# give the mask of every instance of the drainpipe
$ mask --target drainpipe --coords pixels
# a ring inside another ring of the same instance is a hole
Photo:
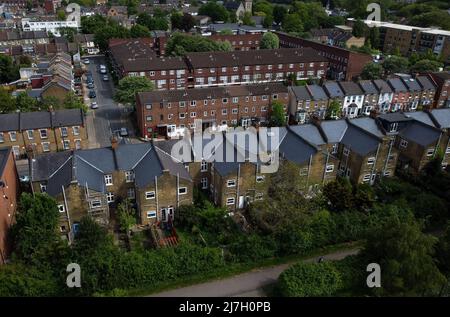
[[[237,182],[236,187],[237,185],[236,194],[235,209],[238,210],[239,208],[239,184],[240,174],[240,170],[241,164],[238,164],[238,165]]]
[[[438,141],[435,147],[433,154],[433,158],[434,158],[439,147],[442,135],[442,131],[439,136]]]
[[[312,155],[310,155],[310,157],[308,165],[308,170],[307,179],[306,188],[308,188],[309,184],[310,171],[312,160]]]
[[[66,197],[65,192],[64,186],[60,186],[62,187],[62,191],[64,200],[64,202],[66,213],[67,218],[69,226],[69,234],[68,239],[69,237],[69,242],[71,243],[73,242],[72,229],[72,224],[70,218],[67,201]]]
[[[372,177],[376,171],[376,167],[378,156],[379,151],[380,147],[380,142],[377,147],[376,156],[375,155],[375,160],[374,164],[372,168],[370,182],[372,185]]]
[[[327,149],[327,153],[325,165],[323,176],[322,184],[324,184],[325,179],[326,175],[326,170],[329,160],[329,155],[330,155],[328,150]]]
[[[179,206],[179,173],[177,173],[177,187],[176,185],[177,189],[176,193],[177,203],[177,209]]]
[[[156,207],[157,221],[159,221],[159,204],[158,195],[158,191],[157,176],[155,176],[155,195]]]
[[[386,160],[384,166],[383,172],[381,176],[382,177],[384,177],[384,173],[386,172],[389,160],[389,158],[391,154],[392,148],[394,141],[395,140],[391,139],[390,142],[389,148]]]

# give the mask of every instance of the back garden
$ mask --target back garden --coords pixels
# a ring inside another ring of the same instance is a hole
[[[429,295],[437,296],[449,293],[448,282],[450,275],[450,230],[445,231],[449,217],[450,195],[450,173],[441,170],[438,162],[432,162],[422,176],[401,175],[394,179],[386,179],[374,185],[351,185],[345,178],[326,184],[318,195],[309,199],[302,197],[300,184],[292,180],[290,166],[282,166],[271,181],[269,195],[272,199],[252,204],[244,213],[247,221],[246,225],[240,225],[223,209],[215,207],[201,192],[196,193],[195,205],[182,207],[176,212],[175,223],[180,242],[176,247],[151,248],[144,233],[136,233],[130,236],[126,246],[119,246],[111,234],[88,218],[82,220],[74,243],[70,246],[61,240],[57,231],[59,212],[53,199],[45,195],[22,194],[16,223],[11,231],[14,247],[11,263],[0,268],[0,296],[120,296],[149,294],[163,289],[230,275],[261,266],[300,258],[339,244],[358,241],[364,246],[359,255],[348,257],[342,261],[294,265],[282,274],[273,294],[282,296]],[[383,287],[375,289],[365,287],[367,263],[379,263],[383,271]],[[73,262],[81,266],[81,288],[70,289],[66,285],[66,265]],[[126,231],[134,223],[132,215],[123,210],[119,220],[120,227]]]

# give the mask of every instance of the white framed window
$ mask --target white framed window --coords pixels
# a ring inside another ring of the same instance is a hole
[[[227,109],[222,109],[222,115],[227,115]]]
[[[0,143],[4,143],[4,136],[3,132],[0,132]]]
[[[256,182],[259,183],[264,182],[265,178],[265,176],[263,175],[257,175],[256,178]]]
[[[97,199],[93,200],[91,200],[90,203],[91,208],[99,208],[103,205],[102,204],[101,200]]]
[[[338,143],[336,143],[334,144],[333,145],[331,153],[333,154],[336,154],[338,151]]]
[[[62,141],[63,145],[63,149],[67,150],[70,149],[70,141],[68,140],[64,140]]]
[[[178,194],[181,195],[187,194],[187,187],[182,187],[178,188]]]
[[[227,102],[228,104],[228,98],[223,98],[222,101],[222,103],[226,104]]]
[[[80,130],[78,126],[74,126],[73,128],[72,126],[73,134],[73,135],[78,136],[80,134]]]
[[[147,115],[146,117],[146,121],[149,122],[151,122],[153,120],[152,115]]]
[[[400,147],[406,149],[408,145],[408,141],[407,141],[403,139],[401,139],[400,142]]]
[[[127,193],[127,198],[131,199],[135,199],[135,189],[133,188],[128,188]]]
[[[201,181],[201,188],[203,189],[207,189],[208,187],[208,178],[204,177],[206,178],[202,178]]]
[[[385,170],[383,174],[385,175],[383,176],[391,176],[391,174],[392,174],[390,170],[386,170],[386,172]]]
[[[17,135],[15,131],[11,131],[13,132],[9,132],[10,141],[13,142],[15,142],[17,139]]]
[[[185,101],[180,101],[179,103],[179,107],[185,107]]]
[[[334,164],[330,164],[326,165],[326,173],[330,173],[334,171]]]
[[[398,123],[394,122],[395,123],[391,123],[390,128],[390,132],[396,132],[398,128]]]
[[[49,152],[50,150],[50,143],[48,142],[42,142],[42,148],[43,152]]]
[[[255,198],[255,200],[263,200],[263,195],[264,197],[263,193],[256,193]]]
[[[197,101],[194,100],[190,101],[190,106],[196,106],[196,102]]]
[[[47,190],[47,185],[42,183],[41,182],[40,187],[41,193],[45,193]]]
[[[366,174],[365,176],[364,174],[363,181],[363,182],[367,182],[370,181],[371,177],[371,175],[370,174]]]
[[[125,174],[125,178],[127,183],[133,182],[135,180],[135,176],[134,171],[126,171]]]
[[[58,207],[58,211],[61,213],[65,212],[65,206],[63,204],[59,204]]]
[[[67,127],[62,127],[60,128],[61,134],[62,137],[66,137],[68,136],[68,132]]]
[[[234,179],[230,179],[232,180],[227,180],[227,187],[235,187],[236,185],[236,180]]]
[[[308,174],[308,168],[301,168],[299,173],[301,177],[302,176],[307,176]]]
[[[376,159],[374,158],[376,157],[369,157],[367,161],[368,166],[369,165],[373,165],[374,164]]]
[[[232,114],[238,114],[238,110],[239,109],[236,108],[232,109]]]
[[[29,140],[30,140],[34,139],[33,130],[27,130],[27,136]]]
[[[202,161],[201,164],[201,172],[207,172],[208,170],[208,163],[206,161]]]
[[[147,217],[148,219],[155,218],[156,218],[156,211],[152,210],[153,211],[147,211]]]
[[[195,118],[196,116],[196,112],[191,112],[190,115],[191,118]]]
[[[45,129],[41,129],[40,132],[40,138],[42,139],[46,139],[48,137],[47,130]]]
[[[150,103],[145,105],[146,110],[151,110],[152,108],[152,104]]]
[[[104,177],[105,181],[105,185],[108,186],[109,186],[113,185],[113,181],[112,174],[106,174]]]
[[[434,148],[428,148],[427,151],[426,155],[429,157],[433,155],[434,153]]]
[[[155,199],[155,191],[147,191],[149,192],[145,192],[145,196],[147,200],[154,199]]]
[[[185,113],[179,113],[179,117],[180,119],[184,119],[185,117]]]
[[[235,198],[233,197],[228,197],[226,201],[226,205],[234,205],[235,203]]]
[[[446,148],[446,152],[444,153],[449,154],[450,154],[450,146]]]
[[[77,140],[74,140],[75,145],[75,149],[77,150],[81,149],[81,140],[79,139],[75,139]]]
[[[112,192],[108,192],[106,195],[108,204],[111,203],[115,202],[114,201],[114,194]]]

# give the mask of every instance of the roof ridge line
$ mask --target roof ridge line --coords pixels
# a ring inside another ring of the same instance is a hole
[[[106,173],[88,161],[86,160],[82,157],[74,153],[74,155],[81,160],[92,167],[97,170],[103,174],[104,174]]]
[[[73,154],[71,154],[66,160],[65,162],[58,167],[58,169],[49,176],[48,179],[52,178],[62,167],[66,165],[68,161],[72,159]]]

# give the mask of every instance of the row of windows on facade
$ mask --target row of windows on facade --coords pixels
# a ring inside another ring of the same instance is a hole
[[[146,121],[150,122],[154,120],[152,115],[147,115],[146,117]],[[188,113],[179,113],[179,119],[185,119],[187,114]],[[191,117],[189,118],[196,118],[197,116],[197,112],[190,112],[189,116]],[[222,115],[224,116],[228,115],[228,113],[227,109],[222,109]],[[215,110],[211,110],[210,112],[210,116],[214,116],[216,115],[216,111]],[[238,113],[238,109],[232,109],[232,114],[237,115]],[[168,113],[167,118],[169,120],[173,119],[173,114],[169,114]],[[261,107],[261,112],[267,112],[267,107]],[[160,121],[164,121],[164,115],[160,113]],[[204,117],[208,117],[208,111],[204,111],[203,114]],[[244,113],[248,113],[248,107],[244,108],[243,114]],[[252,112],[255,113],[256,111],[255,107],[252,107]],[[232,120],[232,124],[237,122],[237,120]]]
[[[178,106],[182,108],[186,106],[187,102],[190,106],[194,107],[197,106],[197,100],[192,100],[190,101],[180,101],[178,102]],[[204,99],[203,102],[203,106],[207,106],[209,102],[211,105],[215,105],[216,101],[216,99]],[[146,103],[144,107],[148,110],[152,110],[154,104],[150,103]],[[235,104],[239,103],[239,97],[232,97],[231,99],[232,103],[236,103]],[[269,99],[269,95],[262,95],[260,100],[266,101]],[[222,98],[222,104],[227,104],[229,100],[229,98]],[[278,98],[278,94],[273,94],[271,99],[277,100]],[[159,106],[160,108],[164,108],[165,103],[160,101]],[[169,102],[166,104],[167,108],[171,108],[173,103]],[[250,100],[250,96],[246,96],[244,100],[246,101],[244,102],[249,102]],[[257,101],[257,96],[252,96],[252,101]]]
[[[39,135],[41,139],[47,139],[48,137],[48,130],[46,129],[40,129],[39,131]],[[10,141],[13,142],[17,141],[17,132],[12,130],[9,134]],[[69,133],[68,132],[68,128],[66,127],[62,127],[61,126],[60,131],[62,137],[68,137]],[[72,132],[74,136],[76,136],[80,135],[80,129],[78,126],[74,126],[73,128],[72,126]],[[34,130],[27,130],[26,133],[29,140],[33,140],[34,138]],[[0,143],[2,143],[5,141],[3,132],[0,132]]]
[[[230,69],[232,69],[232,71],[236,72],[240,70],[240,67],[235,66],[229,68],[225,67],[221,67],[221,72],[225,73],[226,72]],[[261,65],[255,65],[253,70],[261,70]],[[249,71],[251,70],[251,66],[244,66],[244,71]],[[208,68],[210,73],[214,73],[216,72],[216,68]],[[311,67],[311,68],[315,66],[315,62],[312,62],[307,64],[307,66]],[[204,72],[202,68],[198,68],[194,70],[197,72],[200,73]],[[279,69],[284,69],[282,68],[286,65],[284,64],[278,64],[277,67]],[[267,65],[267,69],[269,70],[273,69],[274,65]],[[289,69],[293,69],[295,65],[296,64],[289,64],[288,67]],[[304,62],[297,65],[301,68],[304,68],[305,66]],[[321,68],[322,66],[323,68],[324,64],[322,61],[320,64]]]
[[[50,142],[41,142],[40,145],[42,149],[43,152],[50,152]],[[65,150],[69,150],[71,147],[71,141],[69,140],[63,140],[62,142],[61,140],[62,148]],[[17,158],[20,154],[20,146],[12,146],[12,151]],[[81,149],[81,139],[76,139],[78,140],[74,140],[74,148],[77,150]],[[38,145],[37,143],[32,143],[32,144],[35,150]]]
[[[297,78],[303,78],[305,75],[305,71],[300,71],[296,73],[292,72],[264,73],[266,74],[259,73],[257,74],[253,74],[253,80],[257,81],[263,78],[263,74],[265,79],[282,79],[286,76],[291,75],[297,75]],[[230,76],[220,76],[219,81],[223,83],[227,83],[230,78],[230,82],[238,82],[241,77],[238,75],[234,75]],[[206,79],[210,83],[211,83],[216,81],[216,77],[197,77],[196,80],[197,83],[204,83]],[[314,70],[306,71],[307,76],[314,76],[316,73],[318,77],[324,74],[324,70],[319,70],[316,72]],[[252,75],[242,75],[242,79],[242,80],[247,82],[251,81]]]

